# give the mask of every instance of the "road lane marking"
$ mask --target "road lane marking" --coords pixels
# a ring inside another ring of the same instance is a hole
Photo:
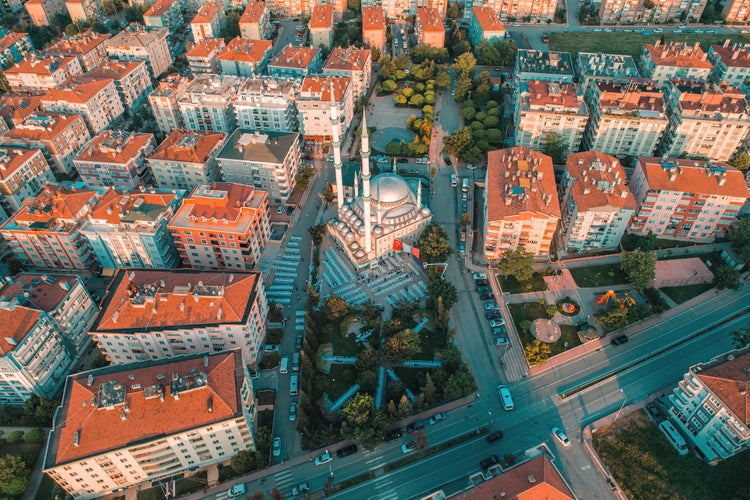
[[[368,464],[384,460],[384,456],[382,455],[381,455],[377,457],[376,458],[365,461],[365,464]]]

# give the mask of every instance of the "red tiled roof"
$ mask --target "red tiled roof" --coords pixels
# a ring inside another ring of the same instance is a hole
[[[712,45],[711,49],[722,61],[727,67],[750,67],[750,44],[726,44],[724,45]]]
[[[488,152],[487,181],[487,219],[493,221],[527,212],[536,213],[558,218],[562,215],[559,205],[552,161],[551,157],[526,147],[514,147]]]
[[[84,75],[75,79],[75,81],[88,81],[92,79],[104,79],[111,78],[117,80],[121,80],[136,70],[140,66],[146,67],[145,61],[120,61],[107,59],[105,62],[88,72]]]
[[[65,67],[75,61],[77,57],[71,56],[43,56],[41,57],[30,57],[19,62],[5,71],[6,75],[23,74],[52,75],[58,71],[63,71]]]
[[[505,27],[501,21],[498,12],[489,7],[474,7],[472,11],[479,24],[484,32],[488,32],[505,31]]]
[[[45,49],[45,53],[63,55],[82,55],[89,52],[105,42],[112,35],[106,34],[102,34],[96,33],[91,30],[88,30],[72,37],[66,36],[56,43]]]
[[[7,49],[19,41],[27,37],[29,35],[26,33],[22,33],[10,32],[4,36],[0,40],[0,50],[5,50]]]
[[[334,47],[326,61],[323,69],[339,70],[362,71],[371,57],[371,51],[367,49],[357,49],[353,47],[344,48],[342,47]]]
[[[46,95],[42,97],[42,102],[54,102],[59,101],[80,104],[85,104],[101,92],[108,86],[114,84],[114,79],[110,78],[101,78],[99,79],[90,79],[83,80],[63,89],[51,89]]]
[[[186,328],[194,328],[216,325],[243,324],[248,321],[248,316],[255,300],[259,285],[260,273],[255,271],[207,272],[192,270],[145,270],[134,269],[118,271],[102,304],[102,310],[91,330],[92,334],[103,335],[110,333],[129,333]]]
[[[444,32],[445,30],[442,18],[441,18],[439,9],[432,7],[419,7],[416,9],[417,13],[417,18],[423,32]]]
[[[290,44],[285,47],[282,50],[271,63],[271,65],[280,67],[301,68],[307,68],[316,55],[321,51],[317,48],[299,47],[295,47]]]
[[[527,84],[528,98],[530,106],[549,106],[579,109],[583,102],[582,96],[579,96],[576,85],[561,83],[544,81],[530,80]]]
[[[607,108],[618,108],[627,111],[646,110],[664,113],[664,93],[650,80],[643,80],[641,81],[632,81],[628,83],[610,82],[596,82],[600,95],[600,107],[603,112]]]
[[[4,147],[0,147],[0,176],[0,180],[6,181],[16,174],[17,170],[35,156],[42,153],[39,149],[31,149]]]
[[[242,412],[241,387],[244,378],[240,351],[236,350],[207,356],[207,367],[203,355],[113,366],[73,375],[68,379],[64,395],[62,420],[53,435],[53,448],[56,452],[51,460],[52,465],[62,464],[160,437],[171,435],[240,416]],[[172,384],[173,374],[182,378],[195,374],[206,374],[206,385],[179,392],[178,398]],[[110,388],[117,383],[125,392],[125,403],[110,405],[102,404],[102,386]],[[124,404],[128,405],[128,413],[123,412]]]
[[[0,96],[0,115],[7,120],[17,124],[21,122],[41,107],[42,96],[23,93],[9,92]]]
[[[363,30],[386,30],[386,23],[384,14],[381,6],[376,5],[374,6],[362,6],[362,22]]]
[[[601,207],[611,207],[636,209],[636,202],[634,197],[627,187],[625,170],[616,158],[598,151],[587,151],[567,155],[566,171],[574,180],[571,184],[571,197],[575,202],[579,212]]]
[[[659,43],[655,44],[645,44],[645,50],[650,54],[655,66],[667,66],[686,67],[706,69],[712,69],[713,65],[707,60],[707,54],[700,47],[699,42],[694,45],[689,45],[685,43],[671,43],[664,45]]]
[[[319,3],[315,5],[310,18],[309,25],[309,29],[333,29],[334,11],[332,5],[324,5]]]
[[[127,192],[120,190],[108,190],[93,208],[91,218],[100,221],[104,221],[108,224],[116,225],[121,223],[123,216],[129,215],[128,219],[132,221],[133,210],[137,200],[142,200],[138,206],[161,207],[167,207],[177,198],[177,194],[171,192],[157,191],[153,193],[152,192],[136,188]],[[125,212],[131,212],[127,215]]]
[[[263,13],[265,10],[265,3],[261,1],[249,1],[239,21],[240,24],[245,23],[256,23],[260,21]]]
[[[547,456],[543,454],[511,468],[487,481],[483,482],[460,494],[460,498],[470,500],[506,499],[511,500],[574,500],[575,496]]]
[[[213,54],[217,54],[223,50],[226,46],[223,38],[204,38],[193,46],[186,54],[186,58],[197,58],[201,59],[209,57]]]
[[[720,398],[723,402],[746,426],[750,426],[750,351],[734,358],[702,370],[695,374],[710,390]]]
[[[263,60],[270,52],[272,45],[272,40],[259,40],[245,39],[237,37],[231,40],[221,53],[216,58],[220,60],[230,60],[257,63]]]
[[[10,219],[11,221],[32,223],[37,222],[46,223],[57,219],[69,221],[78,221],[81,209],[98,196],[97,190],[79,189],[73,186],[48,184],[37,197],[25,200],[23,205]]]
[[[345,96],[351,80],[349,77],[316,77],[308,77],[304,78],[300,92],[300,97],[316,97],[321,101],[331,101],[331,83],[333,83],[336,102],[341,102]]]
[[[228,134],[224,133],[201,131],[194,131],[182,129],[174,129],[169,134],[153,153],[148,157],[151,159],[182,162],[189,163],[203,163],[208,159],[212,151],[217,150],[223,143]]]
[[[141,154],[146,154],[149,146],[153,144],[154,138],[153,134],[147,133],[140,134],[138,133],[109,130],[105,130],[93,138],[76,157],[76,161],[92,162],[97,163],[126,164]]]
[[[11,299],[19,294],[28,293],[28,297],[23,298],[23,305],[27,307],[32,308],[50,313],[56,310],[63,302],[72,288],[78,281],[75,275],[50,275],[34,273],[20,273],[14,277],[0,289],[0,297]],[[68,289],[63,287],[68,285]]]
[[[143,14],[144,17],[161,16],[169,10],[173,5],[178,4],[178,0],[156,0],[154,4]]]
[[[649,189],[659,191],[663,190],[742,198],[750,198],[750,193],[744,179],[742,172],[722,162],[713,162],[709,165],[706,161],[669,158],[665,163],[661,158],[649,157],[639,157],[638,162],[642,169],[647,180]],[[670,181],[670,168],[676,168],[676,176],[674,181]],[[722,176],[725,180],[722,185],[718,185]]]
[[[209,23],[220,13],[224,6],[214,1],[210,1],[203,4],[198,11],[192,20],[190,24]]]
[[[696,80],[672,80],[673,85],[679,93],[679,103],[681,108],[686,111],[692,111],[691,115],[706,113],[712,118],[715,112],[733,114],[748,113],[748,104],[743,93],[734,87],[727,84],[711,84]]]
[[[85,127],[85,123],[81,115],[74,114],[48,113],[40,112],[32,115],[26,119],[24,123],[18,125],[5,134],[7,138],[36,140],[41,141],[53,141],[62,133],[70,127],[75,127],[76,124],[81,127]],[[43,118],[43,120],[38,120],[38,118]]]
[[[39,321],[42,311],[18,305],[11,311],[5,308],[0,308],[0,324],[2,324],[5,334],[0,337],[0,355],[4,356],[13,351],[18,344],[22,342],[31,330],[34,325]],[[9,342],[9,339],[13,339],[15,343]]]

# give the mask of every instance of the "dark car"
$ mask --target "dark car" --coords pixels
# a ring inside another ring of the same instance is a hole
[[[654,403],[648,403],[645,408],[650,417],[654,419],[655,420],[659,419],[661,415],[660,411]]]
[[[300,334],[296,336],[295,343],[295,348],[296,350],[300,350],[302,346],[303,339],[303,335],[301,334]]]
[[[481,279],[479,280],[475,280],[475,286],[489,286],[489,281],[485,279]]]
[[[486,301],[494,299],[494,294],[492,293],[488,293],[480,295],[480,300]]]
[[[354,454],[357,453],[358,449],[356,445],[354,444],[353,444],[340,449],[336,452],[338,458],[343,458]]]
[[[484,294],[489,293],[493,290],[490,287],[486,286],[479,286],[475,288],[475,291],[480,294]]]
[[[407,433],[411,433],[415,430],[417,430],[424,429],[425,425],[423,421],[419,420],[416,421],[409,424],[408,424],[406,429]]]
[[[611,344],[611,345],[616,346],[618,346],[628,342],[628,338],[626,335],[622,335],[612,339]]]
[[[499,459],[498,455],[492,455],[480,461],[480,467],[483,469],[487,469],[492,466],[500,463],[500,459]]]
[[[448,165],[452,165],[452,163],[449,157],[444,157],[444,162]]]
[[[399,158],[395,161],[398,163],[403,163],[401,164],[408,163],[409,160],[406,158]]]
[[[294,209],[295,208],[290,206],[286,208],[286,215],[292,215]]]
[[[486,311],[485,314],[486,319],[490,320],[502,318],[502,314],[498,311]]]
[[[494,431],[487,435],[486,439],[488,443],[492,444],[503,438],[503,432],[498,430],[499,431]]]
[[[616,491],[617,490],[617,486],[616,485],[612,479],[608,477],[607,480],[607,482],[609,486],[612,491]]]
[[[398,439],[402,437],[402,431],[399,429],[392,429],[387,432],[385,440],[388,441],[392,441]]]

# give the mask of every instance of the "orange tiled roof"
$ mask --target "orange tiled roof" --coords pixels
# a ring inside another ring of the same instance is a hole
[[[750,44],[734,44],[730,45],[725,43],[724,45],[712,45],[711,49],[722,61],[727,67],[750,67]]]
[[[73,56],[43,56],[39,58],[35,57],[30,57],[19,62],[4,72],[8,75],[21,74],[52,75],[59,70],[64,68],[77,59]]]
[[[272,62],[271,65],[280,67],[303,68],[307,68],[316,55],[321,51],[317,48],[299,47],[295,47],[290,44],[285,47],[282,50]]]
[[[316,3],[310,17],[309,26],[310,29],[327,29],[329,30],[333,28],[334,14],[333,6]]]
[[[0,337],[0,355],[4,356],[16,349],[17,344],[21,343],[29,333],[34,325],[39,321],[42,311],[18,305],[11,311],[4,308],[0,308],[0,321],[6,333]],[[12,338],[15,342],[15,344],[8,341]]]
[[[82,81],[90,79],[111,78],[117,80],[121,80],[122,79],[134,71],[140,66],[145,66],[146,65],[145,61],[123,61],[108,59],[105,62],[85,74],[81,77],[76,78],[78,81]]]
[[[444,32],[445,30],[442,18],[441,18],[439,9],[432,7],[417,7],[417,17],[423,32]]]
[[[0,96],[0,116],[14,123],[20,123],[36,111],[42,106],[42,96],[25,93],[9,92]]]
[[[52,275],[33,273],[20,273],[14,277],[0,289],[0,297],[10,300],[20,294],[28,293],[20,303],[26,307],[51,313],[62,304],[72,288],[77,284],[78,280],[75,275]],[[67,284],[68,288],[64,288],[63,284]]]
[[[265,3],[261,1],[249,1],[239,21],[240,24],[245,23],[256,23],[260,21],[263,13],[265,10]]]
[[[153,134],[147,133],[140,133],[126,132],[118,130],[105,130],[93,138],[76,157],[76,161],[100,163],[119,164],[126,164],[145,152],[153,142],[154,138]]]
[[[17,139],[27,139],[41,141],[53,141],[68,128],[77,124],[81,127],[85,127],[85,123],[81,115],[73,114],[51,113],[44,113],[43,112],[33,114],[22,123],[15,128],[6,133],[6,137]]]
[[[656,85],[652,80],[631,80],[631,83],[605,82],[596,82],[600,95],[599,101],[601,109],[612,108],[618,108],[626,111],[637,110],[642,110],[657,111],[664,114],[664,94]]]
[[[531,80],[527,82],[528,101],[530,106],[549,106],[580,109],[582,102],[582,98],[578,95],[576,85],[544,81]]]
[[[262,61],[270,51],[272,44],[272,40],[257,40],[245,39],[237,37],[231,40],[221,53],[216,58],[220,60],[230,60],[254,63]]]
[[[514,147],[488,152],[487,181],[487,220],[498,220],[525,212],[538,213],[557,218],[561,216],[551,157],[526,147]]]
[[[357,49],[353,47],[344,48],[342,47],[334,47],[324,65],[324,69],[339,70],[360,71],[364,70],[368,60],[371,60],[371,51],[367,49]]]
[[[700,47],[699,42],[692,46],[684,43],[672,43],[664,45],[659,43],[655,44],[645,44],[645,50],[650,54],[655,66],[667,66],[686,67],[708,69],[712,69],[713,65],[707,60],[707,55]]]
[[[479,24],[484,32],[505,31],[505,27],[501,21],[498,12],[489,7],[474,7],[472,11]]]
[[[560,474],[544,453],[543,454],[537,457],[511,468],[487,481],[481,483],[462,493],[460,497],[464,499],[475,500],[482,500],[506,498],[510,500],[572,500],[576,498]]]
[[[29,35],[26,33],[22,33],[10,32],[4,36],[0,40],[0,50],[5,50],[7,49],[19,41],[27,37]]]
[[[127,191],[120,190],[108,190],[93,208],[91,220],[103,221],[108,224],[117,225],[121,223],[124,216],[131,220],[134,208],[137,202],[138,207],[148,206],[153,207],[168,207],[177,198],[177,194],[165,191],[157,191],[151,192],[144,189],[137,188]],[[138,203],[137,200],[143,200]]]
[[[259,287],[260,273],[255,271],[207,272],[192,270],[149,270],[125,269],[116,275],[102,304],[102,310],[91,329],[92,334],[101,335],[109,333],[131,333],[180,328],[195,328],[209,326],[247,323]]]
[[[671,158],[665,161],[660,158],[650,157],[640,157],[638,161],[643,170],[648,183],[649,189],[659,191],[663,190],[742,198],[749,198],[750,194],[742,173],[725,163]],[[677,168],[677,174],[674,181],[670,181],[670,167]],[[725,179],[722,186],[718,183],[721,178]]]
[[[362,24],[364,30],[386,30],[386,23],[384,14],[381,6],[375,5],[377,6],[362,6]]]
[[[321,101],[331,101],[331,83],[333,83],[336,102],[341,102],[344,98],[350,83],[351,79],[347,77],[323,77],[315,76],[304,78],[300,92],[300,97],[314,97]]]
[[[0,180],[6,180],[13,176],[20,167],[25,164],[36,155],[40,154],[40,150],[36,149],[13,148],[7,147],[0,147]]]
[[[102,78],[83,81],[74,84],[63,89],[51,89],[46,95],[42,97],[42,102],[55,102],[59,101],[80,104],[85,104],[110,85],[114,85],[114,79],[110,78]]]
[[[204,38],[193,46],[186,54],[186,58],[197,58],[201,59],[209,57],[213,54],[217,54],[223,50],[226,45],[223,38]]]
[[[63,55],[81,55],[89,52],[105,42],[112,35],[106,34],[102,34],[96,33],[91,30],[88,30],[72,37],[65,36],[58,42],[45,49],[45,53]]]
[[[220,12],[223,8],[223,5],[217,3],[212,1],[203,4],[198,11],[192,20],[190,24],[206,23],[210,23]]]
[[[569,154],[566,165],[566,172],[574,179],[570,186],[571,196],[580,212],[601,207],[611,207],[636,209],[636,202],[634,197],[627,187],[625,170],[616,158],[598,151],[586,151],[578,153]]]
[[[210,156],[213,151],[217,151],[226,139],[227,134],[223,133],[203,131],[195,131],[180,129],[174,129],[169,134],[153,153],[148,157],[151,159],[169,161],[175,161],[187,163],[204,163]]]
[[[48,184],[41,193],[34,198],[25,200],[23,206],[8,220],[18,223],[47,223],[57,219],[67,221],[79,221],[79,212],[98,197],[98,191],[86,189],[78,189],[74,186]]]
[[[748,113],[748,104],[743,93],[734,87],[727,84],[710,84],[706,82],[695,80],[672,80],[673,85],[679,93],[679,99],[680,107],[686,111],[691,111],[690,115],[700,115],[704,113],[711,116],[715,113],[737,114]]]
[[[53,454],[48,465],[62,464],[160,437],[174,434],[234,418],[242,415],[242,402],[240,391],[244,379],[241,353],[236,350],[207,356],[208,362],[206,367],[204,354],[113,366],[72,375],[67,382],[59,426],[54,430],[52,447]],[[206,385],[182,392],[172,382],[173,374],[186,378],[196,374],[206,374]],[[111,388],[118,383],[122,389],[123,402],[113,405],[106,403],[100,391]],[[122,411],[125,403],[129,412]]]
[[[703,369],[695,374],[710,390],[720,398],[723,402],[746,426],[750,426],[750,370],[750,351],[734,358]]]
[[[161,16],[169,10],[173,5],[178,3],[179,0],[156,0],[154,4],[143,14],[144,17]]]

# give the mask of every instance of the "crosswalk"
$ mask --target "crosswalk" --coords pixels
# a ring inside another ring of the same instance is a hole
[[[379,480],[377,480],[373,483],[373,487],[377,492],[375,497],[379,500],[396,500],[399,498],[394,483],[390,477],[384,477]]]
[[[278,473],[274,475],[274,482],[276,486],[280,491],[287,488],[291,489],[295,482],[293,474],[290,470],[286,470]]]

